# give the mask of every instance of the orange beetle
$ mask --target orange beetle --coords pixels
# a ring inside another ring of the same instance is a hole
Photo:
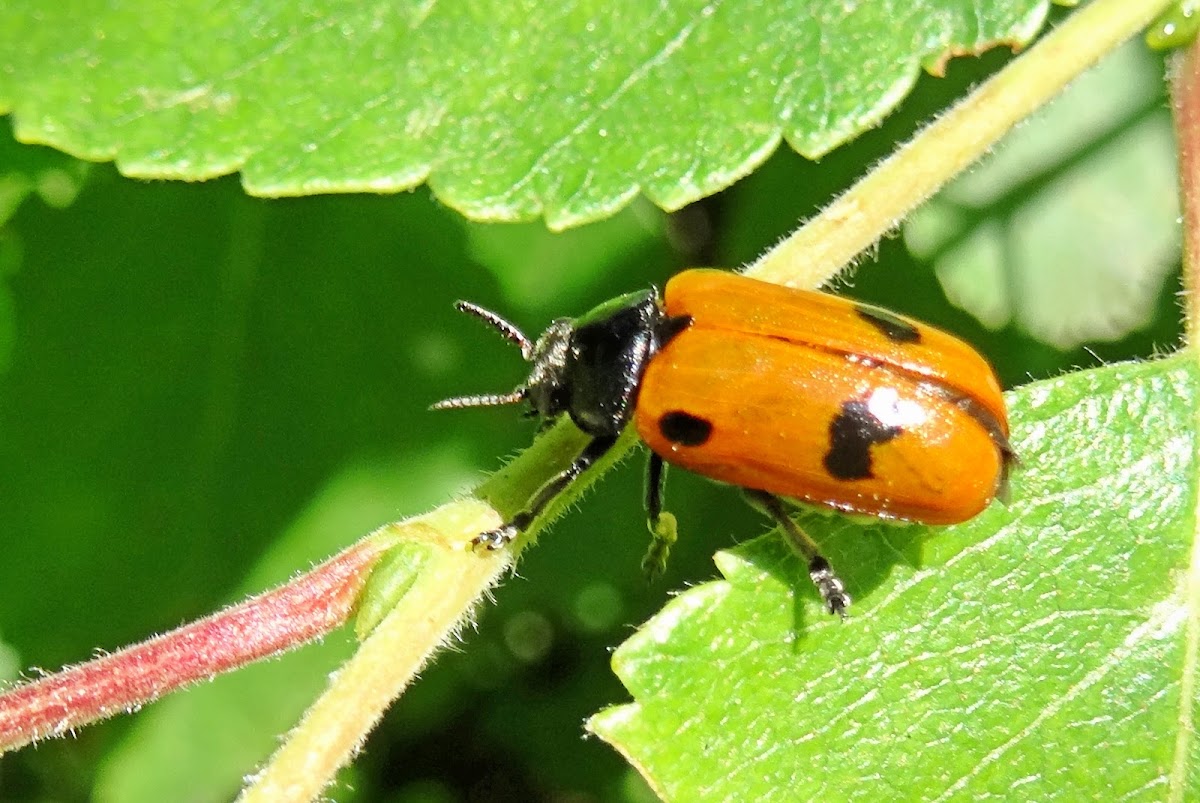
[[[485,320],[518,346],[533,368],[527,381],[509,394],[450,398],[433,406],[437,409],[529,402],[534,414],[548,421],[566,413],[592,440],[569,468],[548,482],[510,522],[475,539],[477,549],[500,549],[524,530],[553,497],[611,447],[630,420],[650,449],[647,502],[652,532],[659,533],[663,459],[716,480],[744,487],[749,498],[780,523],[809,560],[809,572],[830,613],[843,613],[851,599],[814,542],[791,521],[778,495],[846,512],[934,524],[956,523],[974,517],[1003,489],[1013,458],[1001,388],[989,364],[967,344],[941,331],[872,306],[818,292],[791,289],[723,271],[688,270],[669,280],[662,298],[653,290],[620,296],[577,319],[557,319],[535,343],[494,313],[461,301],[458,307]]]

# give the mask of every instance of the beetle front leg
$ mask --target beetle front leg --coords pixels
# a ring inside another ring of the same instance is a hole
[[[577,458],[564,470],[547,481],[533,496],[526,509],[514,515],[512,519],[500,527],[476,536],[470,543],[476,552],[494,551],[506,547],[530,526],[552,500],[556,497],[572,482],[610,450],[617,440],[617,436],[600,436],[592,439]]]
[[[788,515],[778,496],[759,490],[744,489],[744,493],[751,505],[761,510],[777,522],[793,544],[808,562],[808,569],[811,579],[830,614],[835,614],[845,618],[845,611],[851,603],[851,597],[845,590],[844,584],[834,571],[828,560],[820,553],[818,545]]]

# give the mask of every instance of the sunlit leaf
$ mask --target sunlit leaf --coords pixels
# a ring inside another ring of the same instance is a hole
[[[597,714],[590,727],[627,756],[668,800],[734,799],[781,800],[975,799],[992,796],[1045,800],[1194,798],[1200,790],[1200,742],[1194,733],[1200,601],[1195,522],[1197,451],[1194,414],[1200,380],[1189,356],[1084,372],[1023,388],[1012,395],[1015,444],[1021,460],[1008,506],[996,505],[968,524],[936,531],[917,527],[861,527],[828,517],[807,517],[858,599],[846,624],[822,615],[800,561],[773,536],[717,556],[724,579],[687,590],[618,649],[613,662],[635,702]]]
[[[442,201],[476,218],[513,221],[543,215],[556,228],[608,215],[641,192],[665,208],[676,208],[723,187],[752,170],[784,139],[803,154],[818,156],[875,124],[907,94],[923,65],[936,70],[951,55],[1026,43],[1040,28],[1049,8],[1046,0],[941,0],[829,3],[818,0],[646,3],[635,0],[453,3],[424,0],[369,4],[331,0],[300,5],[277,1],[222,8],[191,0],[165,8],[149,0],[95,5],[84,14],[74,5],[12,0],[0,35],[0,109],[13,111],[18,136],[91,159],[114,159],[128,176],[200,179],[241,170],[248,191],[264,195],[403,190],[428,180]]]

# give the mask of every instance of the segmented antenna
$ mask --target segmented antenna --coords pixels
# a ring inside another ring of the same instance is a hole
[[[476,317],[493,327],[507,340],[520,348],[523,358],[527,361],[531,359],[534,348],[533,342],[528,339],[520,329],[496,313],[469,302],[460,300],[455,303],[455,308],[460,311]],[[476,405],[459,405],[463,406],[478,406]],[[473,398],[487,398],[485,397],[469,397]],[[511,403],[507,401],[498,403]]]
[[[449,398],[438,402],[430,406],[430,410],[458,409],[471,407],[498,406],[523,402],[526,396],[525,388],[519,388],[507,394],[486,394],[456,397]]]

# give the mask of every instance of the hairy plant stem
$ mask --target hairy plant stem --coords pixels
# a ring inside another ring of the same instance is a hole
[[[1170,89],[1179,151],[1180,203],[1182,216],[1184,309],[1185,313],[1185,336],[1193,359],[1200,359],[1196,346],[1197,327],[1200,323],[1200,299],[1196,293],[1200,288],[1200,39],[1173,57],[1170,72]],[[1189,611],[1186,628],[1185,666],[1181,676],[1179,724],[1166,797],[1172,803],[1182,803],[1189,794],[1189,764],[1195,753],[1194,745],[1197,738],[1196,702],[1200,677],[1200,539],[1193,539],[1188,585]],[[1199,421],[1193,431],[1200,431]]]

